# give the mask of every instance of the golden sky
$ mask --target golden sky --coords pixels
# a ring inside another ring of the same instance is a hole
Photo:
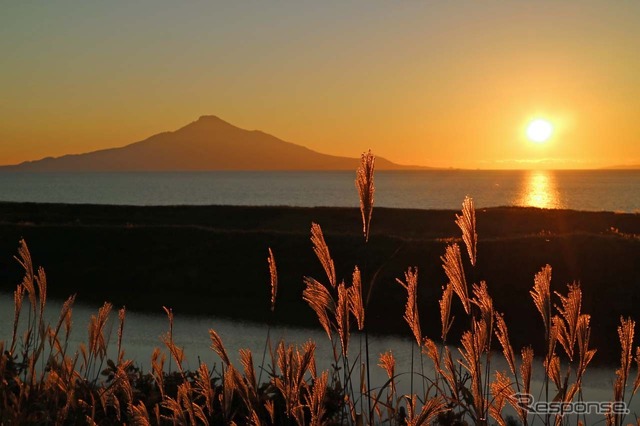
[[[619,164],[640,164],[640,1],[442,1],[202,2],[150,1],[62,2],[14,2],[2,5],[0,28],[0,165],[124,145],[163,131],[174,130],[204,115],[212,114],[243,128],[260,130],[321,152],[355,157],[367,149],[398,163],[467,168],[585,168]],[[535,144],[527,140],[524,128],[533,118],[546,118],[555,129],[548,143]]]

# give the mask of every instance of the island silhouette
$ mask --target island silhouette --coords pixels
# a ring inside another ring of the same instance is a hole
[[[234,170],[355,170],[361,159],[330,155],[317,152],[303,146],[284,141],[274,136],[258,130],[249,131],[235,126],[213,115],[206,115],[193,122],[175,131],[159,133],[144,140],[121,147],[106,149],[85,153],[51,157],[33,161],[27,161],[20,164],[0,167],[0,171],[26,171],[43,172],[64,171],[68,172],[115,171],[197,171]],[[425,167],[400,165],[378,156],[375,168],[382,170],[428,169]]]

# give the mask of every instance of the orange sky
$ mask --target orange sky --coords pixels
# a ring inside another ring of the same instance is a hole
[[[150,2],[17,2],[4,6],[0,19],[0,143],[0,165],[124,145],[165,130],[174,130],[208,113],[243,128],[260,130],[325,153],[356,157],[367,148],[398,163],[471,168],[525,168],[534,167],[583,168],[640,162],[640,2],[567,1],[343,2],[212,2],[188,3],[168,1]],[[546,117],[556,129],[549,143],[537,145],[527,141],[524,130],[529,119]]]

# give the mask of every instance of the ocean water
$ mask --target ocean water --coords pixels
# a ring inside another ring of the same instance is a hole
[[[354,184],[355,172],[171,172],[166,173],[0,173],[0,201],[11,201],[143,205],[256,205],[329,206],[358,207],[358,198]],[[640,212],[640,170],[592,171],[467,171],[446,170],[442,171],[377,171],[375,178],[376,191],[375,206],[428,209],[457,209],[466,195],[473,197],[477,207],[506,206],[531,206],[545,208],[565,208],[578,210]]]

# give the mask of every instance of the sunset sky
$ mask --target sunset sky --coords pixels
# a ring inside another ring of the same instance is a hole
[[[178,129],[202,115],[215,115],[242,128],[260,130],[321,152],[354,157],[367,149],[398,163],[462,168],[586,168],[622,164],[640,164],[640,1],[371,1],[263,2],[99,1],[3,2],[0,18],[0,165],[124,145],[163,131]],[[542,144],[527,140],[526,125],[538,117],[553,125],[552,137]]]

